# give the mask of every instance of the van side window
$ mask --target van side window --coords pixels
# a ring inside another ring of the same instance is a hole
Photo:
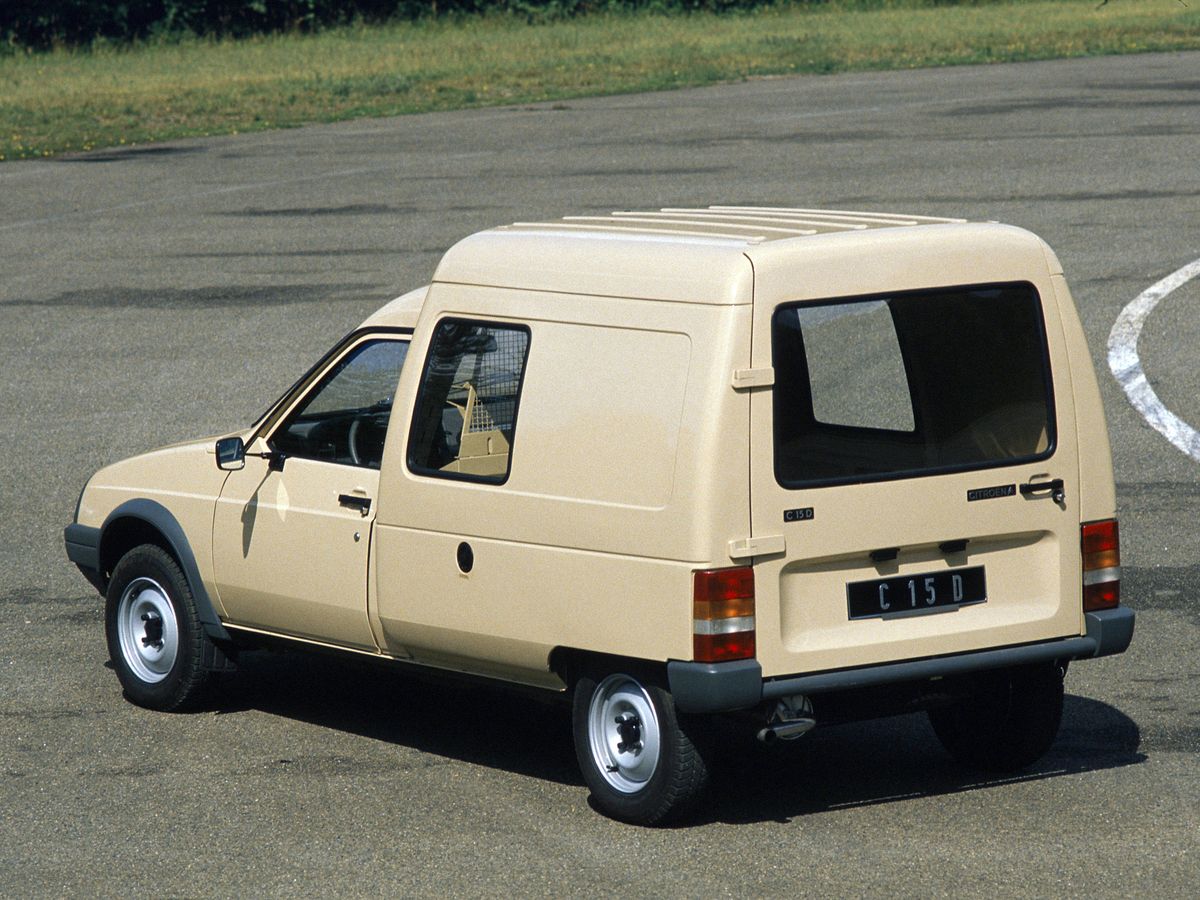
[[[445,318],[436,326],[419,388],[407,456],[410,470],[420,474],[502,484],[508,476],[520,392],[530,340],[529,328]]]
[[[957,288],[781,306],[772,318],[772,351],[776,377],[773,406],[776,479],[787,488],[872,481],[1014,464],[1050,457],[1055,445],[1055,425],[1048,356],[1040,300],[1032,285],[1021,283]]]

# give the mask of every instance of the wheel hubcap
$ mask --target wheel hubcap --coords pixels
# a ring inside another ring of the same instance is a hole
[[[637,752],[643,749],[644,745],[641,739],[641,722],[637,715],[628,711],[616,716],[615,723],[621,740],[617,745],[618,753]]]
[[[145,577],[132,580],[121,596],[117,611],[117,629],[123,660],[139,679],[148,683],[156,683],[165,679],[174,665],[179,650],[179,631],[174,609],[164,588],[154,580]]]
[[[644,788],[656,770],[661,750],[661,730],[653,704],[645,689],[633,677],[613,674],[597,685],[589,709],[588,723],[590,749],[597,768],[610,786],[623,793],[632,794]]]

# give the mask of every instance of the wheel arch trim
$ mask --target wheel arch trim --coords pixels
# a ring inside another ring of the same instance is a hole
[[[123,503],[110,512],[100,529],[98,552],[99,561],[104,559],[106,540],[110,533],[110,527],[122,520],[131,519],[140,520],[153,528],[162,536],[181,568],[192,592],[201,623],[207,635],[215,640],[228,642],[232,640],[219,618],[202,581],[193,551],[182,527],[172,513],[160,503],[146,498],[136,498]]]

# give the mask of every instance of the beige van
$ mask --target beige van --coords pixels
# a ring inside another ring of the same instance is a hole
[[[1134,613],[1119,605],[1119,548],[1109,444],[1090,354],[1058,260],[1042,240],[1016,227],[885,213],[717,207],[585,216],[496,228],[461,240],[443,258],[430,285],[390,302],[339,343],[256,422],[233,435],[170,447],[107,466],[89,480],[66,536],[67,554],[106,597],[106,633],[114,666],[129,700],[159,710],[195,705],[213,672],[232,668],[239,652],[278,639],[570,693],[579,765],[600,809],[622,820],[651,824],[681,813],[702,794],[713,737],[705,717],[732,712],[764,741],[795,738],[819,724],[925,708],[946,750],[966,764],[1001,770],[1028,766],[1049,748],[1058,730],[1068,661],[1123,652],[1133,635]]]

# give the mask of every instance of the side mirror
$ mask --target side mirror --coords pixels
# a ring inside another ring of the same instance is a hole
[[[240,436],[234,436],[218,439],[216,443],[216,462],[219,469],[227,471],[235,471],[244,468],[245,462],[245,448],[243,440]]]

